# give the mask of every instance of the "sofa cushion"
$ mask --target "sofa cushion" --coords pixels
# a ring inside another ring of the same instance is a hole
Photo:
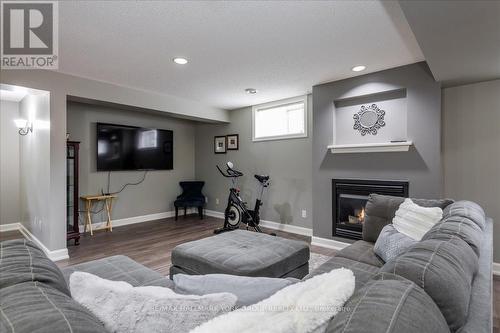
[[[401,254],[405,252],[413,245],[417,242],[413,239],[409,237],[404,234],[397,231],[392,224],[384,226],[377,240],[373,249],[376,255],[378,255],[385,263],[395,258]]]
[[[468,218],[456,215],[449,215],[437,224],[426,233],[422,239],[423,240],[433,239],[444,240],[448,240],[454,237],[460,238],[466,242],[473,249],[478,257],[480,254],[481,241],[483,232],[478,225]]]
[[[93,274],[107,280],[120,281],[124,281],[135,287],[142,286],[156,286],[172,288],[174,285],[172,281],[159,273],[148,268],[123,255],[118,255],[70,266],[62,269],[64,277],[69,285],[69,278],[72,273],[76,271],[79,271]]]
[[[477,204],[473,202],[469,201],[458,201],[446,207],[443,212],[443,217],[445,218],[449,216],[457,216],[464,217],[469,219],[475,223],[484,231],[485,225],[485,214],[483,209]]]
[[[472,280],[478,268],[478,258],[469,245],[459,238],[453,238],[447,241],[433,240],[421,241],[413,246],[406,252],[383,266],[380,272],[388,272],[402,276],[412,281],[425,290],[438,306],[446,319],[452,331],[459,329],[465,322],[468,312]]]
[[[484,231],[482,237],[480,250],[482,255],[479,258],[479,267],[472,284],[471,295],[469,306],[468,315],[465,325],[460,328],[460,333],[491,333],[493,324],[494,312],[492,307],[494,295],[492,291],[493,283],[492,277],[493,247],[493,223],[492,219],[486,219]]]
[[[384,226],[391,223],[400,204],[404,202],[405,198],[375,194],[371,194],[367,202],[365,210],[365,217],[362,234],[363,236],[363,240],[375,243],[381,231]],[[438,207],[442,209],[454,202],[448,199],[437,200],[417,199],[411,199],[416,204],[423,207]]]
[[[0,318],[0,332],[11,333],[30,333],[34,332],[41,333],[69,332],[78,333],[102,333],[107,332],[104,327],[96,317],[66,294],[59,291],[51,286],[42,283],[36,282],[25,282],[0,289],[0,307],[2,311]]]
[[[33,282],[37,281],[56,289],[69,296],[70,292],[67,284],[59,268],[45,254],[36,244],[31,241],[24,239],[13,240],[0,242],[0,288],[4,288],[25,282]]]
[[[356,292],[344,306],[347,311],[342,311],[333,318],[325,332],[332,333],[336,332],[351,333],[419,333],[423,332],[442,333],[449,333],[449,329],[443,316],[434,302],[423,290],[414,283],[393,275],[388,281],[384,279],[387,275],[383,274],[367,283],[364,287]]]
[[[306,242],[286,239],[265,234],[241,230],[237,230],[182,244],[173,249],[171,259],[173,265],[180,268],[184,272],[190,274],[226,274],[248,276],[277,277],[284,277],[290,272],[306,264],[309,259],[309,246]],[[302,278],[305,274],[298,277]]]
[[[199,296],[216,293],[231,293],[237,297],[236,307],[249,306],[269,297],[278,291],[300,280],[294,279],[288,279],[261,277],[250,277],[222,274],[192,275],[181,274],[176,274],[173,278],[175,286],[174,291],[179,294],[192,295],[199,295]]]
[[[339,257],[332,257],[332,258],[320,266],[304,278],[308,279],[314,276],[332,271],[332,270],[340,268],[346,268],[352,271],[355,277],[355,288],[356,290],[362,287],[374,276],[379,272],[379,268],[375,266],[370,265],[357,261],[350,259]]]
[[[341,250],[336,254],[337,257],[341,257],[346,258],[364,263],[370,265],[378,267],[382,267],[384,261],[374,253],[374,244],[369,242],[363,241],[356,241],[356,242]]]

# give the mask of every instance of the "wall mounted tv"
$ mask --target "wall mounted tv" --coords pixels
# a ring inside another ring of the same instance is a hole
[[[97,171],[151,170],[169,170],[173,169],[173,131],[168,130],[145,128],[101,123],[97,123]]]

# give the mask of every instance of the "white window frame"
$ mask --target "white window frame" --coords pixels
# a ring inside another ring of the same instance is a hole
[[[263,141],[279,140],[288,139],[304,138],[308,137],[308,95],[300,96],[277,101],[256,105],[252,107],[252,141],[256,142]],[[278,107],[283,106],[289,104],[293,104],[303,102],[304,104],[304,133],[280,135],[256,138],[255,133],[255,125],[256,113],[260,110]]]

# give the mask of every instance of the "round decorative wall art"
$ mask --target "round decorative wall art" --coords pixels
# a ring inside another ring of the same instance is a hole
[[[367,107],[363,105],[357,113],[353,115],[354,123],[353,129],[358,130],[361,134],[363,136],[367,134],[377,135],[377,133],[380,128],[385,126],[384,115],[385,117],[385,111],[380,109],[375,103]]]

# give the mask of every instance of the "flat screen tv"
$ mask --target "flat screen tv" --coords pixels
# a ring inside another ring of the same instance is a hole
[[[97,123],[97,171],[149,170],[169,170],[173,169],[173,131],[168,130],[145,128],[111,124]]]

